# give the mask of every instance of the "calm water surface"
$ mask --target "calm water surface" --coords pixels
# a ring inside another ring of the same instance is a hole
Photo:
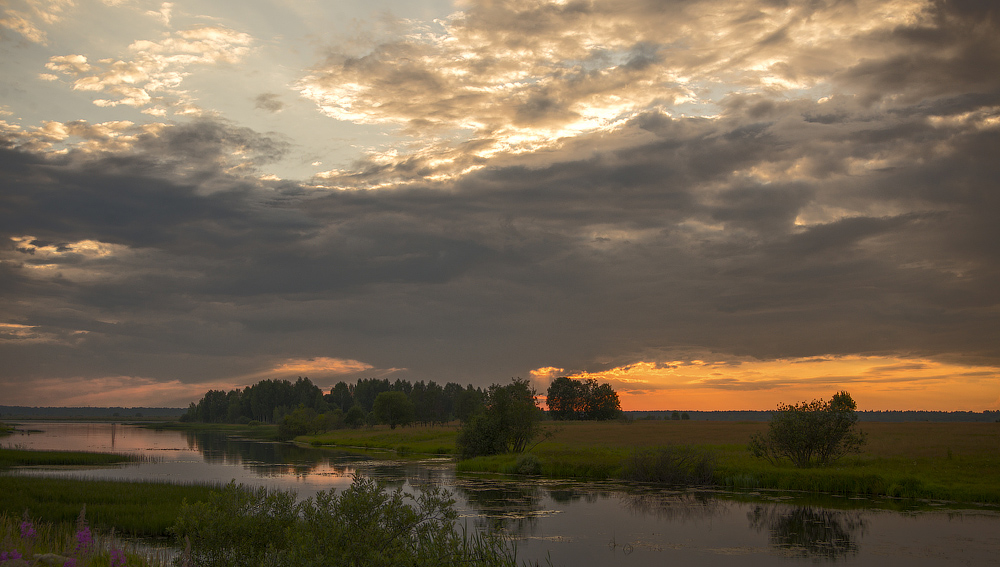
[[[376,477],[391,486],[414,492],[426,486],[443,485],[452,492],[468,526],[503,528],[517,540],[519,560],[552,561],[555,566],[593,565],[597,566],[698,565],[810,565],[829,562],[847,565],[1000,565],[1000,514],[994,509],[955,510],[948,507],[829,497],[821,500],[780,493],[751,495],[699,490],[676,490],[609,483],[487,479],[456,474],[450,459],[398,460],[234,438],[221,433],[155,431],[127,425],[96,423],[28,423],[22,427],[41,431],[6,438],[2,443],[40,449],[131,452],[151,457],[155,462],[85,470],[21,469],[18,474],[72,477],[226,483],[232,481],[295,491],[304,498],[322,490],[348,487],[354,474]]]

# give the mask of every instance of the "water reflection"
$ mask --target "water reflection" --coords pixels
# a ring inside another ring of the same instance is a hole
[[[759,505],[747,513],[751,527],[759,531],[766,529],[769,533],[769,540],[772,545],[795,556],[835,560],[857,554],[859,550],[858,539],[863,536],[867,524],[860,511],[841,511],[801,506],[789,508],[777,505],[771,506]]]
[[[550,513],[543,509],[541,504],[544,494],[540,485],[535,482],[515,482],[477,478],[456,480],[454,487],[474,511],[476,528],[497,530],[520,535],[533,533],[539,517]]]
[[[704,520],[718,514],[726,512],[728,503],[707,492],[659,489],[636,492],[622,492],[619,497],[622,506],[633,514],[665,521],[684,521]]]

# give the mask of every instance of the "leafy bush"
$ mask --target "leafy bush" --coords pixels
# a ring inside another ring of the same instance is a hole
[[[185,503],[177,520],[171,530],[183,544],[186,539],[190,544],[189,559],[200,567],[258,567],[287,565],[284,559],[289,547],[288,531],[295,525],[299,511],[294,492],[288,492],[236,485],[233,480],[219,492],[212,492],[208,502]]]
[[[621,478],[632,481],[690,485],[705,484],[711,483],[714,475],[716,459],[714,454],[693,447],[672,445],[661,447],[635,450],[622,464]]]
[[[506,386],[492,385],[486,394],[483,410],[473,416],[463,426],[456,439],[456,446],[461,455],[465,459],[477,456],[507,453],[519,453],[524,451],[531,439],[538,435],[540,410],[535,403],[536,393],[527,380],[516,379]]]
[[[454,501],[443,489],[431,489],[415,497],[401,491],[387,492],[374,480],[356,476],[351,487],[336,496],[333,490],[323,491],[298,505],[294,505],[294,492],[271,492],[230,484],[207,504],[188,506],[175,527],[177,538],[190,544],[181,561],[210,567],[285,565],[309,567],[336,566],[360,567],[394,565],[429,566],[515,566],[514,549],[504,540],[489,534],[470,534],[456,528],[457,512],[453,509]]]
[[[534,454],[526,454],[518,457],[514,469],[514,474],[525,475],[537,475],[542,473],[542,466],[540,461]]]
[[[857,429],[856,403],[847,392],[839,392],[828,402],[818,400],[792,405],[779,405],[777,413],[772,417],[767,434],[754,434],[751,438],[748,448],[752,455],[776,463],[787,456],[796,467],[808,467],[814,464],[825,465],[850,452],[859,452],[865,441],[865,434]]]

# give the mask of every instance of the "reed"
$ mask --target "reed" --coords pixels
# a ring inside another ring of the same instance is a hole
[[[12,448],[0,448],[0,470],[16,466],[101,466],[113,464],[145,462],[151,462],[152,458],[144,455],[120,453],[101,453],[66,451],[40,451]]]

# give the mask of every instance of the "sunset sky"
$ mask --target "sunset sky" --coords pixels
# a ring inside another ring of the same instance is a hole
[[[592,377],[613,384],[626,409],[764,409],[848,390],[862,409],[1000,410],[1000,4],[992,0],[762,0],[422,1],[8,0],[0,5],[0,405],[185,406],[211,388],[243,387],[263,379],[307,376],[322,388],[370,377],[486,385],[529,376],[542,392],[556,376]]]

